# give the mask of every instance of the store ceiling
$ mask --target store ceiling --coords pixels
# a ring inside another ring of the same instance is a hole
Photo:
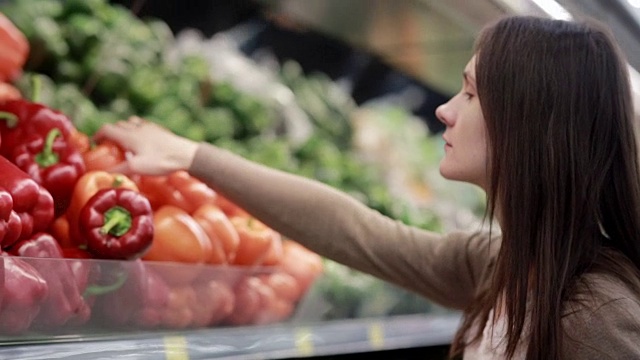
[[[547,5],[562,5],[573,14],[596,17],[610,24],[624,48],[634,52],[640,49],[640,35],[639,16],[631,16],[627,5],[621,3],[629,0],[559,0],[555,1],[543,0],[389,0],[263,0],[272,13],[278,17],[343,40],[357,47],[365,49],[379,55],[385,62],[445,94],[454,94],[460,86],[460,74],[471,55],[473,42],[479,29],[487,23],[501,16],[509,14],[528,14],[549,16]],[[630,64],[637,68],[640,63],[640,54],[628,53]]]

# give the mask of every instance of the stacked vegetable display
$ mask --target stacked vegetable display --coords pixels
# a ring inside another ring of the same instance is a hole
[[[0,95],[0,246],[0,333],[15,335],[31,330],[55,332],[71,327],[89,324],[139,328],[176,328],[273,323],[289,318],[299,300],[322,269],[320,257],[269,228],[198,180],[182,170],[165,176],[126,176],[109,170],[124,159],[126,154],[113,143],[91,144],[89,135],[80,131],[66,114],[35,101],[21,98],[20,92],[10,84],[19,78],[29,50],[27,39],[4,16],[0,16],[0,49],[16,58],[0,59],[0,73],[4,88],[12,90]]]
[[[354,148],[353,137],[357,135],[352,123],[353,112],[359,109],[347,93],[338,91],[336,84],[323,74],[306,74],[293,60],[284,64],[276,76],[294,94],[296,102],[309,118],[312,130],[308,137],[291,142],[286,123],[277,109],[263,99],[240,91],[231,82],[213,81],[211,65],[205,56],[186,52],[175,58],[176,40],[166,24],[156,19],[139,19],[128,9],[110,4],[105,0],[41,0],[16,0],[0,4],[0,8],[26,36],[31,48],[22,75],[13,74],[14,84],[0,84],[0,95],[8,98],[27,97],[66,115],[73,125],[70,142],[81,151],[86,173],[100,172],[76,182],[79,201],[71,202],[64,216],[56,216],[48,230],[62,245],[66,256],[87,257],[98,250],[90,242],[91,232],[78,236],[78,227],[72,223],[81,217],[79,207],[99,191],[95,184],[103,180],[110,183],[114,175],[104,171],[123,159],[122,151],[112,144],[89,144],[89,138],[101,124],[137,115],[159,123],[177,133],[199,141],[207,141],[264,164],[319,180],[344,191],[384,214],[409,224],[432,230],[441,228],[440,218],[429,208],[420,208],[389,190],[389,184],[383,171]],[[252,309],[272,307],[284,314],[292,309],[283,301],[274,301],[269,287],[290,300],[299,298],[304,291],[291,291],[291,278],[278,272],[272,276],[235,276],[235,268],[253,268],[251,260],[261,256],[261,265],[277,263],[275,254],[281,254],[278,266],[302,282],[303,290],[324,263],[324,276],[317,289],[333,310],[316,316],[327,319],[365,315],[384,315],[391,306],[377,304],[405,296],[412,302],[417,297],[388,292],[386,285],[370,280],[366,289],[358,284],[362,274],[348,271],[326,259],[321,263],[313,253],[308,261],[295,262],[295,253],[304,261],[308,252],[285,239],[275,242],[274,248],[267,246],[270,238],[280,236],[269,231],[255,238],[257,246],[240,246],[244,228],[262,227],[259,222],[246,220],[246,214],[181,172],[165,178],[132,177],[121,181],[134,183],[128,189],[144,195],[153,209],[155,235],[151,245],[143,257],[113,263],[101,260],[90,260],[101,265],[81,271],[80,282],[92,305],[91,320],[123,326],[188,326],[189,318],[207,319],[195,310],[184,311],[182,318],[177,310],[202,307],[202,292],[220,293],[218,307],[224,310],[229,287],[234,290],[236,308],[245,308],[244,317],[238,313],[216,323],[231,324],[273,321],[274,316],[258,315]],[[234,268],[225,276],[201,266],[184,269],[167,264],[174,261],[209,263],[227,262]],[[191,225],[180,223],[185,211],[211,240],[213,231],[220,232],[218,245],[210,246],[197,234],[190,234]],[[117,314],[101,308],[106,301],[122,305],[132,303],[131,310]],[[169,290],[173,321],[158,319],[159,309],[168,309],[165,289]],[[189,194],[208,199],[208,206],[196,206]],[[420,299],[417,312],[431,306]],[[361,305],[374,298],[383,300],[373,305]],[[34,96],[34,79],[39,79],[38,94]],[[114,212],[108,218],[116,220],[123,214]],[[218,280],[206,286],[206,278]],[[52,135],[54,145],[62,140]],[[79,269],[82,261],[70,263]],[[203,40],[198,46],[205,47],[210,44]],[[173,243],[159,240],[173,238]],[[268,248],[268,255],[259,252]],[[123,227],[114,225],[114,231]]]

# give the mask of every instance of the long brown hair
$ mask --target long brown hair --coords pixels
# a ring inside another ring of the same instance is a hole
[[[563,340],[562,321],[563,309],[575,296],[576,284],[584,274],[598,271],[608,273],[640,291],[640,175],[633,119],[633,112],[627,70],[619,49],[608,30],[594,22],[571,22],[530,17],[508,17],[483,30],[476,43],[476,71],[478,95],[487,127],[489,161],[488,218],[499,212],[502,235],[501,249],[496,260],[491,286],[478,294],[477,301],[465,311],[464,320],[452,346],[451,355],[460,354],[466,345],[479,339],[492,309],[501,304],[506,323],[506,356],[512,358],[518,346],[525,346],[527,359],[556,359],[561,357]]]

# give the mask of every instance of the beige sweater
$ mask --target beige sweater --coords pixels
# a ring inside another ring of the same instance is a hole
[[[354,268],[414,291],[442,305],[456,309],[464,309],[473,299],[478,288],[490,278],[493,262],[500,246],[499,238],[490,239],[485,233],[455,232],[443,235],[410,227],[386,217],[344,194],[321,183],[268,168],[209,145],[201,144],[189,171],[196,176],[271,227],[320,254]],[[565,359],[640,359],[640,294],[636,294],[615,280],[600,276],[593,279],[597,296],[587,307],[564,317]]]

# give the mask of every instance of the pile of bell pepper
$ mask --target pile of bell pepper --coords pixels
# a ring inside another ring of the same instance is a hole
[[[284,320],[292,314],[296,304],[322,270],[322,261],[318,255],[283,237],[185,171],[178,171],[165,176],[124,175],[110,170],[126,159],[125,151],[112,142],[95,143],[77,128],[68,116],[33,99],[24,99],[10,83],[20,75],[28,43],[0,13],[0,82],[8,87],[0,87],[0,259],[0,334],[20,334],[30,330],[51,331],[87,324],[134,328],[187,328],[224,325],[264,324]],[[14,53],[18,58],[4,59]]]

